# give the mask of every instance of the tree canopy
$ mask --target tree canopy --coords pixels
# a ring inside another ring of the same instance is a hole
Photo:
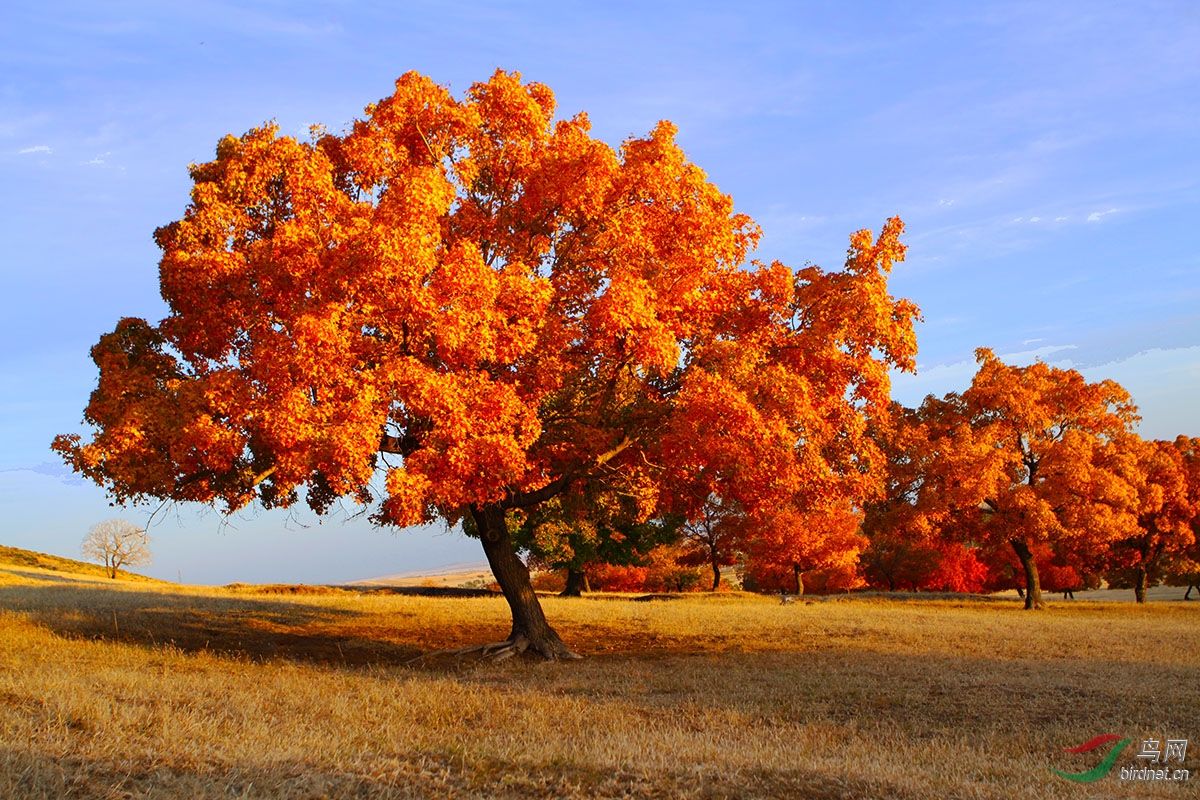
[[[220,140],[214,161],[191,166],[192,198],[181,218],[158,229],[161,290],[170,312],[160,323],[124,318],[91,351],[101,376],[84,414],[91,434],[58,436],[54,445],[72,467],[107,488],[116,501],[158,498],[219,504],[286,506],[303,498],[321,513],[339,496],[374,505],[379,523],[401,526],[470,515],[514,614],[510,653],[530,648],[550,658],[569,655],[542,615],[504,521],[507,511],[532,508],[587,483],[633,498],[643,520],[686,498],[717,493],[749,511],[786,500],[809,512],[838,508],[880,485],[879,453],[866,433],[869,417],[887,410],[889,368],[914,368],[916,306],[888,294],[887,273],[904,255],[900,219],[853,234],[843,271],[750,261],[761,231],[682,152],[668,121],[614,149],[591,135],[586,114],[558,120],[549,88],[500,70],[458,98],[426,77],[410,72],[342,134],[315,129],[310,142],[285,136],[272,124]],[[372,488],[377,471],[385,473],[384,489]]]

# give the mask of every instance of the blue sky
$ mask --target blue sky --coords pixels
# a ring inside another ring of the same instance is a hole
[[[389,91],[395,76],[415,68],[458,92],[502,66],[553,87],[563,115],[586,109],[597,135],[615,144],[667,117],[677,123],[686,152],[767,231],[759,257],[838,266],[850,232],[899,213],[908,225],[909,258],[894,274],[893,288],[922,306],[920,374],[897,381],[896,394],[904,402],[966,386],[973,371],[972,350],[985,345],[1019,362],[1039,357],[1124,383],[1142,407],[1144,436],[1200,435],[1200,257],[1195,243],[1200,195],[1200,7],[1193,3],[609,3],[459,3],[170,3],[6,4],[0,14],[0,230],[4,243],[0,326],[0,542],[73,556],[88,525],[112,513],[99,490],[65,476],[47,447],[55,433],[75,431],[96,375],[87,350],[120,316],[162,317],[152,229],[181,215],[188,196],[187,163],[208,160],[219,137],[275,118],[286,132],[301,134],[316,121],[336,131]],[[179,508],[155,524],[155,576],[194,582],[346,580],[480,559],[476,544],[444,530],[381,532],[360,521],[252,511],[227,521],[205,509]],[[142,522],[144,509],[123,514]]]

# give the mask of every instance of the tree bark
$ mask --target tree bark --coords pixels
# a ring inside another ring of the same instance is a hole
[[[586,573],[581,569],[568,568],[565,587],[559,596],[570,597],[580,597],[586,588]]]
[[[804,594],[803,571],[794,563],[793,568],[795,582],[796,594],[799,596]]]
[[[535,653],[548,660],[564,659],[578,657],[569,650],[546,620],[536,594],[533,589],[527,567],[517,556],[506,526],[503,509],[496,505],[471,508],[472,517],[476,524],[486,557],[510,607],[513,622],[508,641],[509,648],[517,653],[528,651]]]
[[[1020,561],[1024,571],[1026,580],[1025,603],[1025,609],[1030,610],[1044,609],[1040,586],[1040,582],[1034,557],[1027,543],[1020,539],[1011,539],[1010,544]]]
[[[1143,567],[1138,567],[1135,572],[1135,580],[1134,589],[1136,602],[1143,605],[1146,601],[1147,579],[1147,570]]]
[[[715,547],[710,550],[711,556],[711,563],[713,574],[713,578],[712,591],[717,591],[720,583],[721,576],[719,560],[719,555]]]

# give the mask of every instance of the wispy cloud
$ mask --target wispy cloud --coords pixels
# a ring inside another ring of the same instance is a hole
[[[43,144],[28,147],[18,150],[18,155],[47,154],[51,154],[53,151],[51,147]]]
[[[107,164],[107,159],[111,154],[111,152],[106,152],[96,156],[89,160],[83,163],[86,165],[97,166],[103,166]]]
[[[1114,208],[1110,208],[1103,211],[1094,211],[1087,215],[1087,222],[1092,223],[1100,222],[1103,218],[1112,214],[1117,213],[1118,209]]]
[[[67,485],[82,485],[86,482],[74,472],[61,463],[49,462],[43,462],[38,464],[4,469],[0,469],[0,473],[29,472],[56,479]]]

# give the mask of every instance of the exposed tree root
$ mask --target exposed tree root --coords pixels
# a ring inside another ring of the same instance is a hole
[[[536,656],[548,661],[569,660],[581,659],[583,657],[566,648],[561,642],[555,642],[546,648],[535,648],[526,636],[518,634],[508,639],[502,641],[456,649],[441,650],[419,656],[405,663],[410,664],[438,657],[449,656],[460,659],[467,656],[478,655],[476,661],[483,662],[498,663],[521,655]]]

